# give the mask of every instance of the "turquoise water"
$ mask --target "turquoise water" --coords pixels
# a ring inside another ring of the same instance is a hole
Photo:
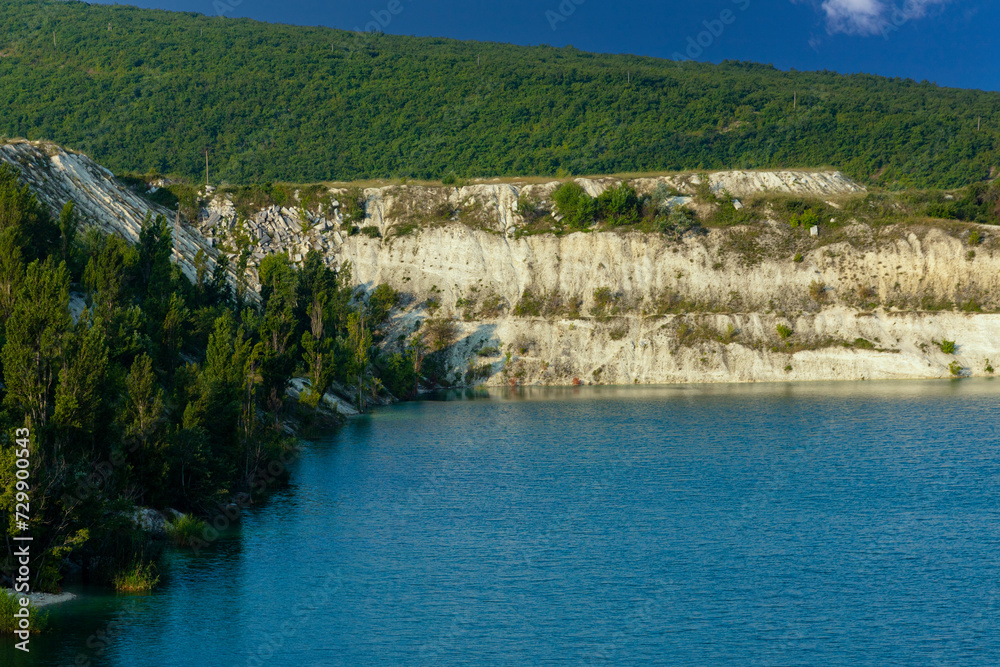
[[[571,664],[648,664],[831,665],[1000,664],[1000,514],[999,383],[986,381],[685,387],[540,389],[483,394],[395,406],[353,421],[339,433],[310,445],[293,469],[293,485],[248,514],[243,525],[200,554],[171,552],[162,589],[146,597],[87,595],[52,611],[56,633],[34,641],[32,661],[15,660],[5,647],[2,664],[182,665]]]

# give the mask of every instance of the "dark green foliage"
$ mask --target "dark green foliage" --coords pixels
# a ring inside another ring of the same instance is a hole
[[[606,189],[597,199],[598,217],[605,221],[611,226],[631,225],[638,222],[642,213],[642,202],[633,188],[624,183]]]
[[[578,184],[574,182],[567,182],[559,186],[552,194],[552,199],[557,212],[563,219],[563,223],[574,229],[584,229],[593,223],[598,212],[597,202]]]
[[[957,349],[956,342],[952,340],[944,340],[939,343],[939,347],[942,352],[946,354],[955,354]]]
[[[349,180],[372,177],[451,178],[451,173],[483,176],[799,166],[838,166],[854,177],[882,184],[956,186],[983,179],[996,164],[1000,117],[998,93],[947,89],[909,80],[818,72],[783,72],[769,66],[727,61],[718,65],[621,55],[595,55],[572,48],[525,47],[267,24],[254,21],[103,5],[5,0],[0,5],[0,133],[53,140],[85,151],[118,172],[173,173],[203,179],[205,145],[211,146],[213,179],[231,182]],[[620,78],[627,68],[633,84],[623,89]]]
[[[130,590],[148,588],[157,582],[154,544],[129,519],[136,505],[177,508],[204,517],[238,492],[259,494],[268,487],[260,474],[289,449],[282,422],[289,416],[285,389],[296,372],[310,379],[313,388],[302,396],[303,403],[316,405],[333,378],[356,382],[361,405],[382,386],[377,370],[406,397],[416,386],[416,356],[379,370],[370,363],[375,325],[382,327],[399,297],[387,286],[376,288],[366,309],[354,300],[349,265],[334,271],[313,251],[299,268],[282,256],[269,256],[260,267],[262,302],[240,310],[229,298],[224,262],[211,269],[207,256],[196,257],[197,283],[191,284],[170,261],[173,248],[169,225],[161,218],[145,219],[137,246],[91,229],[78,233],[73,206],[65,206],[53,238],[42,243],[24,228],[46,221],[32,194],[19,185],[16,174],[0,183],[0,216],[7,224],[0,228],[0,543],[0,583],[9,585],[15,473],[13,435],[17,427],[31,428],[32,489],[46,489],[32,498],[34,588],[58,589],[63,560],[100,563],[92,580]],[[88,306],[74,318],[69,310],[71,284]],[[288,472],[268,476],[281,484]]]
[[[51,249],[57,244],[60,236],[59,227],[52,221],[48,212],[37,200],[34,194],[27,185],[22,185],[15,170],[6,162],[0,165],[0,230],[15,229],[17,242],[21,247],[25,259],[29,261],[46,256]]]

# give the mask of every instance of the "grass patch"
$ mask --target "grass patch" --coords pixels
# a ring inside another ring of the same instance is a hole
[[[198,541],[202,541],[205,531],[208,526],[205,522],[191,515],[185,514],[167,523],[167,534],[174,543],[181,546],[192,546]]]
[[[19,600],[22,596],[16,593],[0,590],[0,635],[12,635],[14,631],[19,629],[19,619],[14,616],[21,608]],[[31,603],[28,608],[28,624],[32,633],[40,633],[46,629],[48,621],[48,614],[40,611]]]
[[[120,570],[113,575],[111,582],[114,589],[119,592],[136,593],[151,591],[160,581],[156,566],[153,562],[146,562],[138,560],[131,565]]]

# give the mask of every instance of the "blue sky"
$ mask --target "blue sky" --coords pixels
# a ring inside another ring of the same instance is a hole
[[[994,64],[1000,41],[1000,2],[984,0],[501,0],[490,2],[444,0],[135,0],[127,4],[306,25],[322,25],[346,29],[363,29],[377,22],[386,33],[561,46],[570,44],[586,51],[639,54],[669,58],[678,55],[711,62],[733,59],[770,63],[782,69],[864,72],[932,81],[947,86],[1000,90],[1000,70]]]

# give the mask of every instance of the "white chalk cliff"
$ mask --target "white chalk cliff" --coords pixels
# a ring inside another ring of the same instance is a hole
[[[446,353],[447,377],[460,384],[468,377],[487,384],[645,383],[914,378],[988,375],[987,366],[1000,360],[1000,250],[992,227],[979,227],[984,242],[971,251],[962,230],[914,224],[874,228],[850,221],[818,239],[770,220],[675,238],[629,231],[524,235],[516,201],[525,195],[545,204],[558,183],[496,181],[458,187],[398,185],[364,189],[365,219],[348,226],[341,215],[346,189],[332,189],[327,204],[307,211],[295,205],[240,213],[225,195],[207,197],[198,220],[182,221],[176,255],[189,274],[198,249],[214,257],[240,226],[250,242],[250,284],[255,285],[256,267],[265,255],[284,251],[297,262],[311,249],[319,250],[333,267],[350,261],[355,282],[368,289],[386,282],[406,297],[387,340],[390,347],[432,318],[454,318],[460,334]],[[71,198],[90,222],[134,240],[147,210],[173,219],[174,213],[151,204],[86,157],[46,144],[14,142],[0,145],[0,159],[14,163],[54,210]],[[708,174],[710,188],[742,198],[765,191],[838,199],[864,190],[838,172],[730,172]],[[642,193],[665,183],[684,197],[696,193],[699,175],[636,178],[630,182]],[[594,196],[616,180],[577,179]],[[938,343],[956,341],[956,353],[945,354]],[[366,227],[377,229],[378,236],[355,232]]]

